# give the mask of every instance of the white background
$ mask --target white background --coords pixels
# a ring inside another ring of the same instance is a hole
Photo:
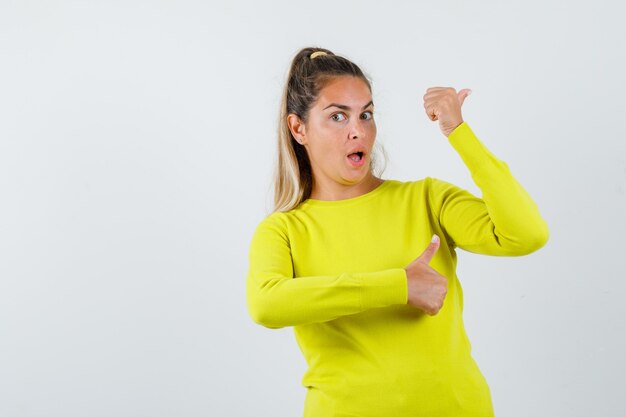
[[[251,231],[271,208],[271,176],[276,150],[276,122],[281,91],[292,56],[303,46],[325,47],[356,62],[372,80],[379,137],[390,158],[383,177],[408,181],[434,175],[482,196],[461,159],[424,111],[422,97],[429,86],[473,89],[463,106],[463,117],[484,144],[508,166],[537,204],[550,229],[550,240],[541,250],[524,257],[489,257],[459,251],[458,275],[465,291],[465,322],[475,358],[489,383],[497,416],[606,417],[626,415],[624,388],[626,333],[624,238],[626,234],[625,53],[624,5],[616,1],[414,2],[317,1],[313,2],[234,2],[219,6],[206,1],[0,1],[0,417],[47,416],[301,416],[306,389],[299,384],[306,367],[290,328],[271,330],[253,323],[245,307],[245,280]]]

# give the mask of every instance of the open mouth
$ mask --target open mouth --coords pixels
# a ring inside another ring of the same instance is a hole
[[[355,162],[358,162],[362,160],[364,155],[363,152],[358,152],[348,155],[348,158]]]

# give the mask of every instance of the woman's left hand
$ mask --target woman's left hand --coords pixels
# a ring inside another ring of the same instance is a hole
[[[463,89],[458,92],[452,87],[429,87],[424,97],[424,106],[427,116],[433,121],[439,120],[439,126],[444,135],[448,137],[451,132],[463,122],[461,111],[461,107],[466,97],[471,93],[471,89]]]

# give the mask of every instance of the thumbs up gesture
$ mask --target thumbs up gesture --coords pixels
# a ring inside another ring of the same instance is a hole
[[[440,241],[438,236],[434,235],[433,240],[421,255],[405,268],[407,276],[408,294],[408,304],[418,308],[430,315],[436,315],[443,306],[444,299],[447,293],[447,284],[448,280],[442,275],[428,265],[430,261],[440,246]]]
[[[438,120],[440,129],[446,137],[459,125],[463,122],[461,111],[461,107],[466,97],[471,93],[471,89],[463,89],[458,92],[452,87],[432,87],[427,89],[427,93],[423,96],[425,109],[428,117],[433,121]]]

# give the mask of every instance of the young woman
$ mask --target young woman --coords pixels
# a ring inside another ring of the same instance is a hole
[[[423,98],[426,115],[435,122],[462,159],[483,195],[481,199],[449,182],[432,177],[406,182],[375,176],[373,152],[376,135],[371,85],[357,65],[323,48],[304,48],[294,57],[284,91],[280,113],[274,211],[259,223],[251,239],[245,297],[253,321],[271,329],[293,326],[298,344],[309,366],[301,382],[307,390],[303,416],[328,417],[335,416],[488,417],[494,415],[490,389],[471,354],[471,346],[463,325],[463,291],[456,273],[456,247],[478,254],[497,256],[522,256],[540,249],[548,240],[549,230],[532,199],[512,175],[507,164],[490,152],[462,119],[461,106],[469,91],[443,87],[429,88]]]

